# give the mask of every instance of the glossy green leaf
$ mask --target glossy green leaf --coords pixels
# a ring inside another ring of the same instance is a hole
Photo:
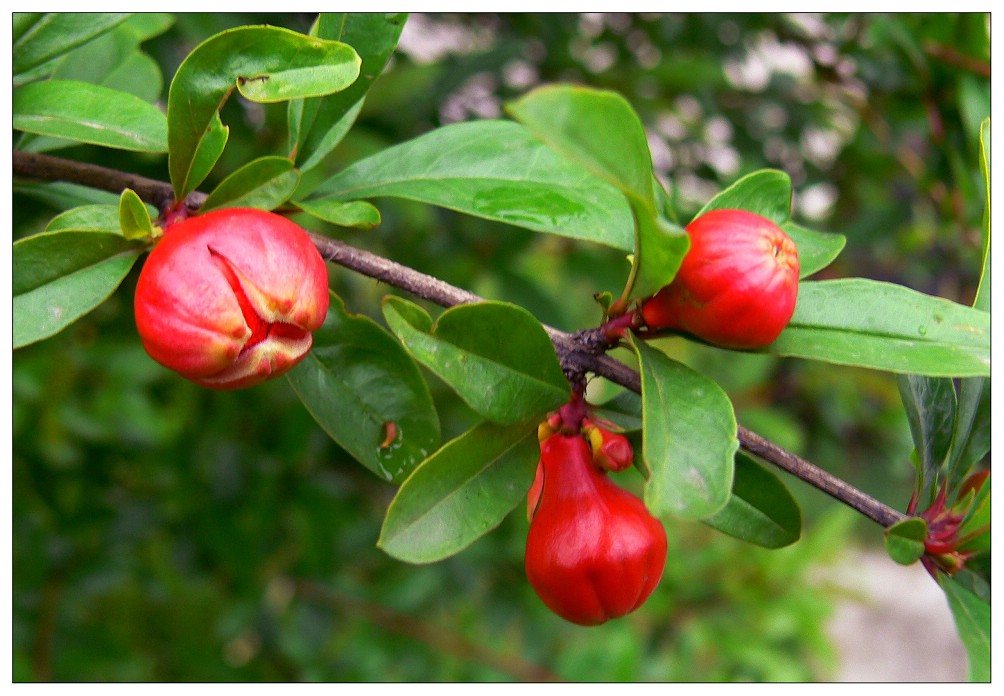
[[[991,387],[989,378],[966,378],[959,381],[958,405],[953,445],[950,457],[948,474],[950,481],[960,478],[989,452],[991,447]]]
[[[819,232],[800,226],[791,220],[792,185],[788,173],[776,170],[766,169],[754,172],[741,178],[709,200],[695,218],[711,210],[722,209],[741,209],[755,213],[775,222],[792,238],[798,248],[800,265],[800,277],[804,278],[817,272],[831,263],[839,254],[847,241],[843,235]]]
[[[48,222],[45,232],[67,231],[71,230],[78,231],[101,232],[109,234],[121,234],[121,228],[119,216],[119,206],[115,204],[89,204],[70,209],[58,215]]]
[[[396,47],[407,17],[405,14],[363,13],[324,13],[320,15],[312,33],[323,39],[340,41],[353,47],[361,59],[359,78],[347,89],[329,96],[307,100],[298,107],[290,103],[290,148],[302,171],[308,171],[321,162],[341,140],[354,122],[370,87],[383,70]]]
[[[966,649],[968,660],[968,679],[972,682],[990,682],[991,645],[990,641],[991,629],[991,611],[990,604],[963,587],[951,578],[941,575],[939,581],[945,593],[954,618],[958,633]]]
[[[285,157],[267,156],[251,161],[225,178],[207,197],[200,210],[204,212],[221,208],[249,207],[271,210],[286,202],[296,188],[300,177],[299,172],[294,169],[292,161]]]
[[[801,511],[796,501],[781,480],[773,473],[740,451],[736,455],[732,491],[727,503],[720,511],[701,522],[731,536],[767,548],[781,548],[799,540],[801,533]]]
[[[840,254],[846,243],[846,238],[842,235],[817,231],[806,228],[791,221],[779,225],[795,244],[798,250],[800,269],[800,278],[806,278],[828,266]]]
[[[618,189],[642,202],[651,211],[655,211],[651,157],[644,129],[638,116],[628,101],[616,92],[564,84],[541,86],[506,106],[506,110],[537,137],[565,157],[579,164]]]
[[[690,245],[690,241],[684,229],[658,216],[653,215],[638,199],[630,198],[630,204],[635,217],[637,233],[637,246],[628,285],[630,295],[636,297],[649,297],[657,292],[674,278]]]
[[[168,103],[170,177],[178,198],[182,198],[202,183],[193,174],[193,165],[202,140],[218,115],[219,110],[236,88],[249,100],[268,102],[329,94],[345,88],[358,77],[359,58],[351,47],[344,44],[310,37],[277,27],[245,26],[222,32],[203,42],[188,55],[176,72],[170,88]]]
[[[119,222],[122,236],[130,240],[146,240],[155,236],[154,228],[150,214],[146,206],[135,192],[127,188],[121,194],[119,208]]]
[[[902,374],[897,381],[911,431],[918,464],[921,468],[921,481],[928,485],[936,481],[952,446],[956,422],[956,396],[954,383],[951,379]]]
[[[903,565],[909,565],[914,563],[922,557],[925,551],[924,541],[927,535],[927,523],[919,517],[911,517],[894,524],[885,530],[884,539],[887,552],[894,561]]]
[[[790,177],[783,171],[766,169],[754,172],[741,178],[720,192],[705,204],[695,217],[699,217],[710,210],[723,209],[739,209],[749,211],[771,220],[780,226],[790,220],[792,193]]]
[[[377,545],[391,556],[412,563],[431,563],[457,553],[500,524],[506,515],[523,500],[533,480],[539,455],[535,424],[502,425],[482,423],[448,443],[420,465],[404,483],[389,506]]]
[[[18,35],[13,44],[13,54],[12,67],[15,75],[22,73],[64,54],[108,31],[128,18],[129,14],[117,13],[50,13],[43,15],[36,15],[17,23]]]
[[[301,171],[309,171],[322,162],[324,157],[331,153],[346,135],[354,124],[366,100],[362,98],[329,127],[324,131],[323,136],[316,138],[316,142],[309,143],[312,147],[310,155],[302,160]],[[291,149],[292,156],[301,158],[304,153],[300,150]],[[305,109],[309,109],[314,100],[309,100]],[[295,109],[291,101],[291,111]],[[304,143],[305,148],[308,143]],[[294,147],[299,145],[294,143]],[[319,105],[316,109],[320,109]]]
[[[488,120],[447,125],[359,161],[322,183],[304,202],[311,203],[325,200],[344,201],[386,196],[414,200],[529,229],[600,243],[627,251],[634,247],[632,215],[622,195],[573,163],[559,157],[518,124],[506,121]]]
[[[689,246],[689,240],[681,227],[666,220],[659,214],[650,151],[641,121],[629,103],[615,92],[570,85],[550,85],[538,88],[507,106],[507,110],[537,137],[563,156],[621,191],[628,200],[634,221],[635,232],[633,265],[625,293],[638,297],[648,297],[672,280]]]
[[[49,65],[50,79],[69,80],[91,83],[136,96],[146,102],[153,103],[160,99],[164,84],[163,74],[157,62],[138,47],[142,42],[167,30],[173,22],[172,14],[142,13],[133,15],[107,32],[60,57],[55,63],[55,68]],[[17,142],[16,148],[36,152],[43,152],[74,145],[73,141],[47,136],[40,136],[25,133]]]
[[[893,284],[865,279],[843,279],[828,281],[805,281],[800,284],[797,304],[790,324],[767,350],[777,355],[799,357],[846,365],[853,365],[894,372],[938,376],[990,376],[990,314]]]
[[[644,498],[647,506],[657,515],[670,514],[687,519],[707,519],[722,510],[729,499],[734,477],[734,459],[738,446],[736,422],[730,399],[717,384],[703,375],[675,361],[643,341],[631,340],[638,357],[642,387],[644,441],[642,455],[651,474],[646,484]]]
[[[135,96],[98,85],[66,80],[50,80],[25,85],[15,90],[12,97],[13,127],[17,130],[121,149],[146,152],[163,152],[167,150],[167,122],[164,114],[152,105]]]
[[[597,417],[611,421],[623,430],[629,432],[642,430],[642,403],[640,395],[632,391],[624,390],[615,397],[596,406],[594,412]]]
[[[371,204],[365,201],[351,201],[345,202],[326,200],[320,201],[303,201],[296,203],[298,207],[313,216],[336,225],[360,229],[372,229],[380,225],[381,219],[380,211]]]
[[[13,345],[15,349],[52,336],[99,305],[118,287],[144,248],[118,234],[73,231],[43,232],[13,243]]]
[[[983,222],[983,246],[982,253],[983,261],[979,284],[974,305],[978,309],[990,312],[991,300],[991,279],[990,266],[991,262],[990,247],[991,225],[991,192],[990,188],[991,176],[990,166],[991,138],[990,118],[983,120],[980,130],[980,167],[984,182],[984,190],[986,205]]]
[[[159,99],[164,86],[163,75],[159,65],[153,57],[136,49],[129,54],[110,72],[105,76],[101,83],[108,88],[131,94],[147,102],[153,103]]]
[[[58,210],[68,210],[75,207],[87,205],[111,205],[115,207],[117,215],[118,198],[117,194],[66,182],[53,182],[15,181],[13,187],[16,193],[27,196],[46,205]]]
[[[418,368],[394,338],[368,317],[348,314],[341,299],[332,294],[330,307],[324,325],[313,334],[313,346],[309,355],[287,375],[290,384],[313,417],[329,436],[358,461],[383,479],[395,483],[403,480],[440,444],[439,420],[427,386]]]
[[[212,118],[202,138],[199,142],[191,164],[190,177],[193,181],[203,181],[213,169],[223,152],[229,137],[229,127],[223,124],[217,111]]]
[[[408,319],[416,314],[413,303],[394,297],[387,297],[383,304],[384,317],[412,356],[447,383],[475,412],[494,423],[507,424],[528,422],[568,402],[570,392],[550,339],[539,322],[523,308],[504,303],[487,302],[457,306],[444,312],[427,332],[427,320],[419,319],[415,324]]]
[[[69,53],[51,75],[56,79],[75,80],[97,84],[127,92],[151,103],[160,99],[163,86],[163,75],[158,64],[139,48],[142,43],[167,31],[174,22],[173,15],[166,13],[141,13],[133,15],[106,33]]]

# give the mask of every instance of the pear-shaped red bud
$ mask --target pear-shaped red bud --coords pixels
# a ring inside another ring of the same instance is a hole
[[[312,332],[322,325],[330,302],[326,264],[303,229],[280,215],[256,209],[225,209],[191,217],[169,226],[150,254],[139,276],[135,298],[135,320],[143,345],[153,359],[198,384],[215,389],[230,389],[253,385],[288,371],[305,356],[312,346]]]
[[[527,539],[525,565],[528,579],[543,602],[562,618],[581,625],[597,625],[635,610],[646,601],[660,581],[666,562],[667,539],[661,523],[651,515],[641,500],[616,485],[593,462],[589,443],[582,436],[556,433],[542,443],[540,465],[542,480]]]

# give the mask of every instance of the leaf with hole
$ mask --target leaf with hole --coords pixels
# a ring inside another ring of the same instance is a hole
[[[270,102],[329,94],[347,88],[358,76],[360,59],[352,48],[339,42],[322,40],[277,27],[245,26],[225,31],[208,39],[194,49],[180,65],[171,83],[167,109],[170,178],[178,198],[182,198],[197,187],[208,172],[207,167],[193,167],[203,139],[213,133],[213,126],[223,105],[235,89],[252,101]]]

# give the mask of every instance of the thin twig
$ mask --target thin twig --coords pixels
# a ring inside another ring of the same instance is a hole
[[[325,259],[444,307],[483,301],[479,296],[373,253],[316,233],[309,234]],[[904,514],[884,504],[813,464],[740,425],[737,438],[744,450],[784,470],[854,509],[884,527],[906,518]],[[14,151],[14,175],[41,179],[70,181],[106,191],[119,192],[128,186],[144,200],[161,208],[170,203],[172,188],[166,183],[98,166],[42,154]],[[545,325],[565,373],[594,373],[637,393],[642,393],[639,372],[603,353],[589,330],[573,335]],[[204,194],[194,193],[189,196],[190,204],[199,205],[204,199]]]

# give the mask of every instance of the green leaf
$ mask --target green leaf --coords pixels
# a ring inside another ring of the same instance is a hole
[[[228,176],[208,195],[200,210],[202,212],[222,208],[248,207],[272,210],[285,202],[291,196],[299,181],[300,175],[293,167],[292,161],[285,157],[267,156],[253,160]]]
[[[310,354],[287,375],[290,384],[313,417],[329,436],[358,461],[383,479],[395,483],[404,480],[440,443],[439,421],[427,386],[418,368],[394,338],[368,317],[349,315],[339,297],[332,295],[330,307],[324,325],[312,335],[314,342]]]
[[[167,30],[174,21],[171,14],[144,13],[132,16],[109,31],[64,55],[48,66],[51,79],[72,80],[94,84],[130,94],[150,103],[160,100],[164,84],[162,72],[157,62],[139,49],[140,43]],[[74,145],[73,141],[47,136],[38,136],[26,133],[18,140],[17,149],[41,152]]]
[[[13,188],[16,193],[28,196],[46,205],[59,210],[68,210],[77,206],[92,205],[114,205],[117,214],[118,198],[116,194],[66,182],[20,182],[15,180]],[[116,232],[121,232],[117,227]]]
[[[799,254],[800,276],[804,278],[826,267],[838,256],[847,241],[843,235],[819,232],[802,227],[791,220],[792,185],[788,174],[782,171],[766,169],[754,172],[741,178],[709,200],[695,218],[715,209],[740,209],[755,213],[773,221],[781,227],[795,243]]]
[[[135,192],[127,188],[121,194],[119,208],[119,222],[122,235],[128,240],[148,240],[155,236],[154,228],[149,211],[146,206]]]
[[[752,173],[741,178],[709,200],[694,218],[716,209],[739,209],[751,212],[771,220],[780,226],[790,220],[792,193],[790,177],[783,171],[764,169]]]
[[[316,143],[311,143],[312,149],[310,156],[304,159],[300,171],[309,171],[322,162],[324,157],[331,153],[351,129],[363,107],[365,99],[361,99],[327,129],[322,137],[318,138]],[[292,156],[297,157],[302,156],[302,151],[291,149]],[[291,101],[291,109],[295,109]]]
[[[13,345],[15,349],[52,336],[102,303],[118,287],[144,248],[118,234],[72,231],[42,233],[16,241],[13,245]]]
[[[920,480],[928,485],[936,481],[952,445],[956,422],[956,395],[953,380],[946,378],[936,378],[914,375],[900,375],[898,381],[899,389],[910,427],[921,475]]]
[[[982,122],[980,130],[980,167],[984,182],[984,189],[986,205],[983,223],[983,261],[979,284],[974,304],[975,308],[990,312],[991,297],[990,248],[991,224],[990,156],[991,136],[990,119],[988,118]]]
[[[25,85],[16,89],[12,95],[13,127],[17,130],[121,149],[145,152],[165,152],[167,148],[167,122],[164,114],[154,106],[132,95],[102,86],[67,80],[50,80]]]
[[[642,430],[642,403],[640,395],[632,391],[624,390],[611,399],[596,406],[594,412],[597,417],[613,422],[623,430],[629,432]]]
[[[964,551],[990,551],[991,501],[991,477],[989,474],[979,490],[975,493],[971,508],[967,514],[964,522],[959,531],[959,536],[964,537],[970,534],[976,534],[977,536],[958,547]]]
[[[294,153],[302,171],[307,171],[321,162],[341,140],[354,122],[370,87],[383,70],[396,47],[408,15],[398,14],[366,13],[325,13],[320,15],[315,26],[316,35],[321,38],[341,41],[353,47],[361,59],[359,78],[345,90],[329,96],[310,100],[298,107],[290,103],[290,152]]]
[[[45,232],[67,231],[72,230],[77,231],[100,232],[111,234],[121,234],[121,226],[119,216],[119,206],[111,204],[89,204],[70,209],[54,217],[46,226]]]
[[[683,365],[641,341],[632,339],[631,343],[638,357],[642,386],[643,418],[643,457],[651,475],[646,484],[644,497],[647,506],[657,515],[671,514],[687,519],[709,519],[724,508],[729,499],[734,477],[734,458],[738,447],[737,426],[731,403],[725,393],[715,382]]]
[[[394,558],[413,563],[431,563],[457,553],[500,524],[504,518],[526,495],[533,479],[539,454],[535,427],[531,424],[501,425],[482,423],[446,444],[417,468],[401,487],[388,509],[378,543],[379,547]]]
[[[909,565],[914,563],[922,557],[925,551],[925,545],[924,541],[927,535],[927,523],[920,517],[910,517],[894,524],[886,529],[884,534],[886,550],[891,558],[896,562],[903,565]]]
[[[863,279],[800,282],[797,304],[790,324],[766,350],[777,355],[799,357],[846,365],[853,365],[894,372],[951,377],[990,376],[990,314],[893,284]]]
[[[780,226],[795,244],[798,250],[800,269],[800,278],[806,278],[828,266],[839,254],[843,249],[846,243],[846,239],[843,235],[821,232],[809,229],[789,221]]]
[[[199,143],[191,164],[190,177],[192,181],[203,182],[215,166],[223,152],[229,137],[229,127],[223,124],[217,111],[208,125],[203,137]]]
[[[50,13],[43,15],[36,15],[17,23],[18,35],[13,44],[13,55],[12,66],[15,76],[64,54],[110,30],[128,18],[129,14],[117,13]]]
[[[174,76],[168,98],[169,174],[178,199],[182,199],[202,182],[193,175],[193,165],[202,140],[218,116],[218,112],[235,88],[244,96],[255,101],[270,102],[302,97],[320,96],[344,89],[357,79],[360,61],[354,50],[345,44],[310,37],[277,27],[245,26],[222,32],[201,43],[184,60]]]
[[[969,663],[968,678],[970,682],[989,682],[991,657],[990,646],[991,620],[991,611],[989,602],[984,601],[949,577],[939,575],[939,581],[945,593],[956,624],[957,631],[966,649]]]
[[[360,229],[372,229],[378,226],[382,220],[379,210],[370,203],[363,201],[355,201],[343,202],[327,200],[328,201],[302,201],[294,204],[298,207],[316,218],[344,227],[350,227]]]
[[[990,418],[991,398],[990,378],[967,378],[959,381],[958,409],[952,450],[949,460],[948,474],[949,480],[955,480],[963,477],[969,469],[989,452],[991,447],[991,422]]]
[[[151,57],[140,50],[140,44],[168,30],[174,22],[173,15],[165,13],[142,13],[133,15],[101,36],[75,49],[62,60],[52,74],[54,79],[75,80],[96,84],[125,91],[152,103],[160,98],[163,87],[163,76],[159,66]]]
[[[642,202],[648,210],[655,211],[651,157],[644,129],[635,111],[623,97],[615,92],[572,85],[549,85],[539,87],[507,106],[506,110],[537,137],[565,157],[579,164],[618,189]]]
[[[533,230],[600,243],[626,251],[633,249],[634,237],[631,213],[622,195],[576,165],[561,158],[517,124],[505,121],[489,120],[448,125],[359,161],[322,183],[304,202],[341,201],[388,196],[418,201]]]
[[[383,305],[384,317],[412,356],[442,379],[476,412],[490,421],[503,424],[526,423],[568,402],[570,392],[550,339],[539,322],[524,309],[507,303],[486,302],[458,306],[443,312],[429,331],[427,319],[412,320],[418,307],[402,298],[386,297]]]
[[[541,140],[561,155],[618,189],[627,197],[634,221],[635,235],[633,242],[634,260],[625,295],[644,297],[650,296],[673,279],[689,246],[689,239],[681,227],[664,219],[659,213],[650,152],[642,123],[630,104],[615,92],[570,85],[550,85],[538,88],[507,106],[507,110]]]
[[[115,69],[108,73],[101,82],[103,86],[133,95],[147,102],[153,103],[159,99],[164,86],[162,73],[159,65],[154,58],[139,50],[135,50],[122,59]]]
[[[658,216],[654,215],[636,199],[629,199],[635,218],[637,233],[637,244],[631,276],[627,283],[630,294],[636,297],[649,297],[657,292],[674,278],[690,245],[690,240],[684,229]]]
[[[777,476],[741,451],[736,453],[733,485],[731,495],[723,509],[701,522],[728,535],[767,548],[780,548],[798,541],[801,533],[801,514],[799,506],[787,488]]]

